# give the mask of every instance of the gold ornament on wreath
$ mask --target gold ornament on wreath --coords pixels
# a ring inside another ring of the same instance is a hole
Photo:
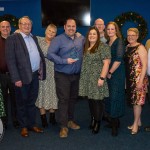
[[[147,22],[145,20],[141,15],[135,12],[127,12],[123,13],[115,18],[114,20],[118,25],[121,31],[122,35],[123,38],[126,43],[126,37],[123,36],[122,27],[123,29],[124,24],[128,22],[132,22],[138,26],[135,27],[139,30],[139,34],[140,34],[138,41],[139,39],[139,43],[140,42],[147,36],[148,32]]]

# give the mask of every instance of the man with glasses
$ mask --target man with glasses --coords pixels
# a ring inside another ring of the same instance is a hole
[[[24,137],[28,137],[29,133],[28,131],[30,130],[39,133],[43,132],[43,130],[36,126],[35,120],[36,118],[36,109],[35,102],[37,98],[38,94],[39,82],[39,71],[42,67],[43,68],[43,72],[41,78],[41,79],[45,79],[45,60],[42,52],[38,44],[36,37],[31,34],[32,25],[32,21],[31,20],[28,16],[25,16],[19,19],[19,33],[16,33],[8,37],[6,41],[6,59],[12,82],[14,83],[16,95],[17,112],[17,116],[21,127],[21,135]]]
[[[54,62],[55,66],[54,65],[55,72],[56,92],[59,100],[58,103],[59,117],[61,126],[60,135],[59,133],[60,138],[64,138],[68,136],[68,128],[74,129],[75,130],[80,129],[80,126],[75,123],[74,120],[74,110],[75,104],[77,100],[78,95],[79,83],[80,74],[82,59],[83,48],[84,40],[83,36],[76,37],[78,36],[75,35],[76,29],[76,22],[74,19],[70,18],[71,19],[67,19],[64,25],[64,30],[66,31],[62,34],[53,39],[50,46],[48,50],[48,59],[49,59]]]
[[[8,97],[10,96],[11,111],[11,115],[14,127],[17,128],[19,127],[19,124],[17,118],[17,112],[16,105],[15,92],[13,84],[12,84],[10,76],[6,62],[5,53],[6,38],[10,35],[11,29],[10,23],[7,21],[4,21],[0,22],[0,81],[2,93],[4,101],[5,110],[6,112],[6,116],[1,118],[3,119],[2,120],[5,128],[7,128],[8,116]]]

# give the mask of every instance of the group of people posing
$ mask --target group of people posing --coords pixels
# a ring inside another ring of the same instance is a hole
[[[131,132],[132,135],[137,134],[140,126],[142,125],[141,118],[142,104],[144,106],[148,83],[147,72],[148,56],[146,48],[142,44],[138,42],[139,32],[137,28],[129,28],[127,31],[127,38],[128,44],[125,45],[118,26],[115,22],[109,22],[105,27],[104,22],[101,18],[95,20],[95,24],[89,28],[86,37],[82,36],[80,33],[76,33],[76,21],[72,18],[67,19],[64,24],[64,33],[56,36],[57,32],[57,27],[53,24],[48,25],[45,31],[45,37],[35,36],[31,34],[32,22],[28,16],[23,16],[18,23],[19,28],[14,34],[10,35],[11,28],[9,21],[2,21],[0,24],[0,30],[1,34],[0,39],[0,81],[2,93],[0,90],[0,116],[7,127],[7,107],[8,95],[12,95],[10,98],[12,106],[13,122],[15,127],[21,127],[21,134],[24,138],[29,136],[29,131],[33,131],[37,133],[42,133],[43,129],[39,128],[36,124],[36,106],[40,110],[42,125],[44,128],[48,126],[47,115],[47,110],[49,113],[49,122],[54,125],[57,121],[60,125],[60,130],[59,134],[60,138],[66,138],[69,133],[69,128],[75,130],[80,129],[80,125],[76,124],[74,117],[75,103],[77,102],[78,96],[84,97],[89,103],[90,116],[91,120],[89,126],[93,134],[97,134],[100,129],[102,118],[108,121],[107,127],[111,128],[111,132],[112,136],[117,136],[120,125],[120,121],[119,118],[125,114],[126,99],[133,106],[134,118],[133,123],[127,127]],[[58,117],[56,122],[55,115],[56,109],[58,112]],[[145,129],[150,132],[150,126]],[[126,89],[126,97],[125,94],[125,87]]]

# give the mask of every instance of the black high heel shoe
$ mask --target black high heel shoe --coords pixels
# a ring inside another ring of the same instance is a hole
[[[116,123],[117,128],[120,128],[120,120],[118,119],[117,118]],[[112,122],[110,122],[110,123],[105,125],[106,128],[112,128],[113,124],[112,126]]]
[[[95,121],[95,122],[92,132],[93,134],[97,134],[99,132],[100,126],[100,121]]]
[[[114,137],[118,136],[118,129],[120,125],[119,120],[118,118],[112,118],[112,130],[111,135]]]
[[[91,122],[89,126],[89,129],[93,129],[95,124],[95,120],[93,116],[91,119]]]

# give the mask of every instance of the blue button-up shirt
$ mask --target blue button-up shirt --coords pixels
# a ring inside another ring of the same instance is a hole
[[[32,70],[32,72],[34,72],[38,70],[40,65],[40,57],[38,49],[36,44],[34,40],[33,39],[31,34],[29,35],[28,36],[21,32],[19,33],[22,35],[27,47],[30,59],[31,66]]]
[[[47,55],[48,59],[49,59],[54,62],[55,66],[54,64],[55,71],[56,71],[68,74],[75,74],[80,73],[82,61],[83,53],[84,37],[82,36],[78,37],[74,36],[76,37],[73,39],[68,36],[64,33],[54,38],[51,43],[49,48],[48,49],[48,53]],[[67,63],[67,59],[69,58],[78,59],[75,63],[69,64]]]

